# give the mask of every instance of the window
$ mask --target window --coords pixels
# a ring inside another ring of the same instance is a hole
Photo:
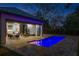
[[[13,26],[12,25],[8,25],[8,29],[11,30],[13,29]]]

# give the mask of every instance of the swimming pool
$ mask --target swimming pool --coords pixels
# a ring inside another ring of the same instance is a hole
[[[53,36],[39,40],[35,40],[28,43],[31,44],[33,44],[38,46],[47,47],[47,48],[52,46],[62,41],[62,39],[63,41],[65,37],[63,36]]]

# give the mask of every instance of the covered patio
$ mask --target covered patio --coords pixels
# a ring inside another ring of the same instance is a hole
[[[33,24],[24,23],[18,22],[12,22],[10,21],[6,23],[7,29],[6,28],[7,32],[6,35],[7,33],[6,38],[6,42],[5,46],[8,47],[13,48],[17,48],[27,44],[28,41],[37,40],[44,38],[42,36],[42,26],[41,25]]]
[[[30,36],[26,37],[21,37],[18,39],[16,39],[12,40],[7,38],[6,41],[6,45],[5,46],[9,47],[7,48],[15,49],[19,48],[23,46],[26,46],[27,44],[27,42],[35,40],[39,40],[44,38],[45,37],[35,36]]]

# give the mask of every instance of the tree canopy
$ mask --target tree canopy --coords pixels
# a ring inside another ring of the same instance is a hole
[[[75,12],[68,15],[67,16],[66,21],[64,25],[64,26],[66,33],[71,34],[79,34],[79,9],[75,9],[77,10]]]

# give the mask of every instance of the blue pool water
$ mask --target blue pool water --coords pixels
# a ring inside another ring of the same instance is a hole
[[[46,47],[50,47],[62,41],[65,37],[63,36],[53,36],[39,40],[37,40],[29,42],[31,44],[33,44],[39,46]]]

